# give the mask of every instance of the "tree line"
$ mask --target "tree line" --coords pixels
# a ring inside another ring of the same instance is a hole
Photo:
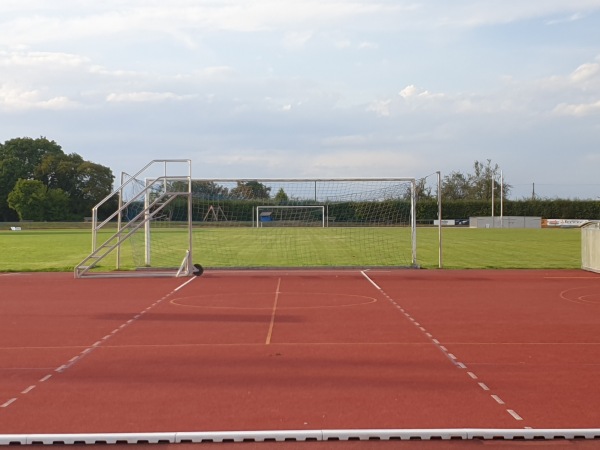
[[[85,160],[76,153],[66,154],[56,142],[43,137],[35,139],[24,137],[9,140],[0,145],[0,221],[32,220],[37,221],[80,221],[90,215],[93,207],[113,191],[114,176],[110,168]],[[599,202],[562,200],[530,200],[506,201],[512,186],[500,178],[498,166],[488,160],[484,162],[475,161],[472,173],[452,172],[442,179],[441,196],[444,203],[444,218],[466,218],[471,216],[490,215],[490,199],[504,196],[504,215],[525,215],[560,218],[571,218],[600,219]],[[257,181],[238,182],[236,186],[229,189],[216,183],[206,181],[192,183],[193,193],[205,198],[223,198],[236,199],[249,198],[271,200],[278,204],[286,203],[291,200],[283,189],[271,194],[271,188]],[[436,203],[437,195],[425,179],[417,180],[418,215],[422,218],[435,218],[437,213]],[[105,204],[99,213],[99,217],[106,216],[117,209],[116,199]],[[410,199],[410,189],[403,198]]]
[[[69,221],[82,220],[91,213],[91,209],[100,201],[112,192],[114,177],[110,168],[85,160],[76,153],[66,154],[56,142],[43,137],[35,139],[27,137],[8,140],[0,145],[0,221],[32,220],[37,221]],[[106,206],[114,210],[116,204]]]

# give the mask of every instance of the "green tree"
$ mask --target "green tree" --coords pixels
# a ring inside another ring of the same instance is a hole
[[[242,182],[238,181],[236,187],[231,190],[231,194],[234,198],[255,199],[269,199],[270,195],[271,187],[268,187],[261,183],[257,181],[252,181]]]
[[[73,220],[82,218],[89,215],[93,207],[111,193],[114,177],[111,170],[107,167],[84,160],[79,154],[65,154],[59,145],[43,137],[38,139],[24,138],[18,138],[7,141],[0,147],[0,220],[16,220],[15,210],[11,209],[8,204],[8,195],[13,189],[19,179],[40,181],[51,192],[50,196],[56,200],[60,197],[64,213],[60,214],[56,212],[52,217],[67,217]],[[112,203],[104,206],[103,210],[113,212],[116,207],[116,198]],[[55,190],[61,190],[64,194],[57,194]],[[53,201],[54,206],[58,203]],[[102,216],[102,211],[98,214]]]
[[[193,181],[192,184],[192,190],[194,195],[201,198],[213,199],[216,198],[226,197],[228,193],[228,189],[227,188],[212,181]]]
[[[449,176],[445,176],[442,185],[442,197],[447,200],[490,200],[493,194],[495,198],[499,196],[501,191],[500,178],[500,171],[497,164],[492,166],[491,160],[488,159],[485,164],[479,161],[475,161],[473,166],[474,173],[465,175],[460,172],[452,172]],[[507,183],[503,182],[502,187],[504,198],[507,197],[512,186]]]
[[[68,207],[69,199],[67,194],[61,189],[48,189],[40,180],[31,180],[19,179],[8,196],[8,205],[17,212],[20,220],[48,221],[57,220],[64,220],[68,219]]]
[[[14,221],[18,220],[18,216],[15,210],[10,207],[7,202],[8,195],[14,186],[18,178],[16,174],[20,173],[20,161],[15,157],[10,156],[4,159],[0,159],[0,221]]]
[[[275,196],[274,199],[278,204],[284,204],[288,202],[289,202],[289,198],[287,194],[282,187],[281,187]]]
[[[415,190],[416,198],[420,200],[430,199],[433,198],[432,193],[432,188],[427,185],[427,178],[416,179],[415,186]],[[402,193],[401,198],[405,200],[410,200],[412,190],[411,185],[407,184]]]
[[[43,137],[37,139],[25,138],[11,139],[0,145],[0,220],[15,220],[14,210],[9,207],[7,201],[8,196],[19,179],[34,179],[34,175],[35,169],[46,155],[57,154],[62,154],[62,149],[58,144]]]
[[[44,212],[44,221],[58,221],[71,220],[73,217],[69,210],[70,199],[67,193],[58,187],[57,189],[48,189],[46,193]]]
[[[490,200],[492,196],[496,197],[500,195],[501,188],[500,183],[500,170],[498,165],[496,164],[492,166],[491,160],[488,159],[485,164],[479,161],[474,161],[474,173],[470,177],[470,181],[472,192],[472,200]],[[504,182],[503,188],[504,198],[508,195],[512,186],[511,186]]]
[[[34,177],[41,181],[50,189],[60,188],[67,193],[70,199],[69,209],[74,216],[82,217],[88,214],[94,206],[111,193],[114,176],[109,168],[85,160],[77,153],[69,154],[53,154],[45,156],[34,170]]]
[[[470,182],[467,176],[459,172],[456,171],[444,177],[442,185],[442,197],[447,200],[465,200],[470,198],[471,190]]]

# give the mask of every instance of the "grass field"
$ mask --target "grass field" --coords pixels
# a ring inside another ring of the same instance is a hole
[[[519,268],[528,269],[537,268],[572,269],[581,267],[581,231],[577,229],[490,229],[444,228],[442,236],[442,249],[443,267],[449,269],[504,268]],[[69,229],[37,229],[18,231],[0,231],[0,272],[43,271],[71,271],[91,250],[91,230],[73,228]],[[228,255],[233,254],[252,265],[259,260],[262,267],[276,262],[268,260],[281,252],[265,252],[265,245],[275,243],[272,236],[262,240],[254,239],[251,245],[244,239],[224,233],[218,240],[219,244],[200,249],[196,245],[194,260],[208,266],[220,267],[227,263]],[[438,267],[438,228],[418,228],[417,233],[417,263],[423,268],[432,269]],[[341,242],[337,251],[339,255],[339,265],[348,264],[345,248],[349,242]],[[310,244],[317,248],[325,243],[315,236]],[[327,265],[337,265],[328,261]]]

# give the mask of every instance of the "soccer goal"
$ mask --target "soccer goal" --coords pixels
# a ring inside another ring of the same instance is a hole
[[[600,222],[594,221],[584,225],[582,228],[581,243],[581,247],[582,269],[598,273],[600,273]]]
[[[411,178],[347,179],[210,179],[192,180],[193,238],[194,260],[206,268],[267,268],[416,267],[415,180]]]
[[[312,227],[316,226],[325,227],[327,218],[326,219],[325,206],[282,206],[278,205],[266,206],[256,206],[256,227],[271,226],[296,227]]]
[[[174,173],[166,168],[181,160],[153,161],[164,167],[164,172],[156,176],[145,176],[145,169],[132,176],[123,175],[121,187],[93,210],[93,252],[75,268],[75,277],[105,273],[145,276],[180,276],[194,273],[199,265],[204,269],[248,268],[328,268],[417,267],[415,178],[299,179],[192,179],[190,161],[185,160],[188,173]],[[113,201],[116,211],[101,218],[99,212]],[[115,253],[116,265],[111,269],[106,257]]]

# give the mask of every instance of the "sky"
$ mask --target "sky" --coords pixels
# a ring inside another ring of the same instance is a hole
[[[472,173],[475,161],[497,165],[510,189],[509,198],[567,198],[600,199],[600,0],[166,0],[60,0],[2,0],[0,7],[0,142],[19,137],[45,137],[58,143],[64,151],[111,168],[118,180],[122,172],[135,173],[151,160],[190,159],[194,178],[426,177],[435,184],[435,174]]]

